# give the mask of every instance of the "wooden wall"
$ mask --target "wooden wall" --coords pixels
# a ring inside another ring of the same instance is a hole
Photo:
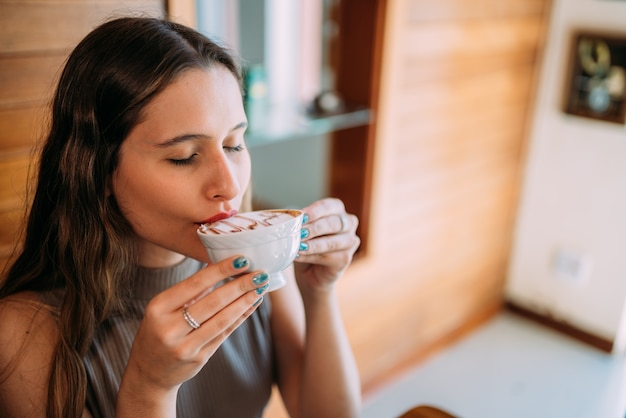
[[[352,266],[341,285],[342,304],[348,330],[361,372],[366,394],[382,382],[499,310],[502,304],[504,280],[509,256],[523,161],[525,136],[543,38],[545,17],[549,10],[549,0],[387,0],[374,145],[368,247],[366,255]]]
[[[130,13],[156,15],[165,15],[164,0],[1,0],[0,5],[0,272],[3,269],[18,239],[18,232],[22,223],[26,197],[25,190],[33,148],[44,133],[47,119],[47,106],[57,77],[68,53],[90,29],[112,16]]]

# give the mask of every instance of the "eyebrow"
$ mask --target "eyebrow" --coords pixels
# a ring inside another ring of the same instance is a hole
[[[185,134],[174,137],[167,140],[163,142],[156,144],[157,147],[162,148],[167,148],[186,141],[201,139],[204,140],[212,139],[212,137],[204,134],[198,134],[193,133],[189,134]],[[247,128],[248,124],[247,122],[243,121],[233,127],[229,132],[231,133],[237,130]]]

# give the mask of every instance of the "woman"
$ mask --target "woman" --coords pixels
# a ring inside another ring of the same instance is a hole
[[[152,18],[121,18],[103,24],[86,37],[71,54],[62,73],[53,102],[51,129],[40,156],[38,179],[22,249],[0,288],[0,415],[10,417],[145,416],[260,417],[276,382],[290,416],[337,417],[357,416],[360,401],[358,373],[340,319],[334,284],[349,264],[358,245],[356,216],[346,214],[342,202],[326,198],[304,208],[303,243],[293,270],[296,276],[283,289],[267,294],[267,274],[250,270],[243,255],[210,265],[195,231],[200,223],[238,211],[250,210],[246,197],[250,179],[250,159],[243,140],[246,122],[240,90],[241,78],[237,64],[228,52],[189,28]]]

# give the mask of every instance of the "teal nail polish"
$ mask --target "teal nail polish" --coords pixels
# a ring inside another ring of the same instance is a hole
[[[265,282],[269,279],[269,275],[267,273],[263,272],[258,274],[253,277],[253,280],[252,280],[255,285],[259,285]]]
[[[269,284],[267,284],[261,287],[256,289],[255,292],[259,295],[263,293],[269,286]]]
[[[237,269],[243,268],[244,267],[248,265],[248,261],[247,258],[242,256],[237,258],[233,261],[233,267]]]
[[[255,307],[259,305],[263,300],[263,297],[260,297],[253,305],[253,307]]]
[[[310,233],[308,229],[304,228],[305,229],[301,229],[300,235],[301,239],[307,238],[308,237]]]
[[[307,243],[303,242],[301,242],[299,248],[300,251],[307,251],[309,249],[309,245]]]
[[[304,215],[303,213],[302,224],[305,224],[307,221],[308,223],[309,217],[306,213]]]

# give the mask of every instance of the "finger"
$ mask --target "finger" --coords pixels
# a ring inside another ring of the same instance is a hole
[[[263,297],[259,297],[256,301],[244,314],[240,316],[229,326],[220,334],[215,337],[211,342],[206,343],[203,349],[207,348],[212,351],[216,350],[211,346],[217,343],[217,346],[221,345],[234,331],[258,309],[263,301]]]
[[[244,307],[242,312],[236,305],[231,305],[228,309],[221,312],[216,320],[205,324],[191,332],[187,333],[176,349],[176,356],[188,362],[192,361],[202,365],[207,361],[225,340],[231,334],[259,307],[264,298],[257,296],[252,306]]]
[[[301,255],[294,261],[297,263],[304,264],[317,265],[342,269],[351,263],[355,252],[354,250],[349,250],[347,251],[341,251]]]
[[[217,284],[225,279],[245,272],[249,267],[249,263],[246,257],[240,256],[233,256],[218,263],[207,266],[187,279],[173,286],[166,291],[159,294],[152,301],[153,305],[156,305],[165,312],[169,312],[180,309],[183,305],[191,302],[213,288]]]
[[[332,214],[341,213],[345,213],[345,207],[343,203],[340,199],[332,198],[326,198],[317,201],[310,205],[302,209],[309,217],[309,222],[312,222],[316,220]]]
[[[188,338],[194,343],[203,346],[214,344],[218,345],[247,319],[258,307],[262,301],[263,296],[258,294],[254,291],[250,291],[225,307],[202,323],[200,327],[190,332]]]
[[[354,215],[343,212],[341,213],[335,213],[329,216],[326,216],[303,226],[301,237],[302,236],[303,241],[308,241],[314,238],[330,235],[337,234],[355,233],[358,226],[358,218]]]
[[[353,234],[340,234],[336,235],[329,235],[320,237],[302,242],[300,248],[296,261],[301,262],[305,262],[311,258],[303,258],[307,256],[345,251],[349,253],[354,253],[360,244],[360,240],[359,237]]]
[[[189,317],[194,319],[197,324],[201,325],[215,316],[232,304],[244,297],[248,303],[247,307],[253,305],[267,290],[269,286],[269,276],[266,272],[257,271],[257,272],[246,274],[231,281],[215,289],[208,295],[183,308],[183,316],[185,319],[185,311]],[[198,328],[193,325],[193,321],[186,321],[191,328]]]

